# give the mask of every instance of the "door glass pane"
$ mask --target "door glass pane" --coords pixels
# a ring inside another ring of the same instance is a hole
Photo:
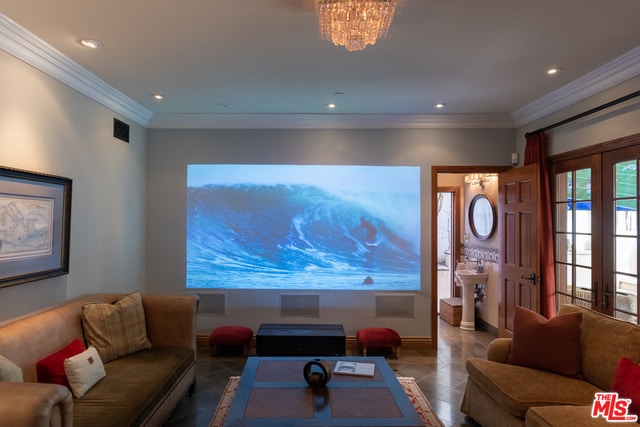
[[[589,290],[589,295],[587,298],[591,299],[590,292],[592,280],[591,277],[591,269],[587,268],[576,267],[576,285],[577,289],[582,289]]]
[[[582,169],[575,172],[576,177],[575,200],[580,201],[587,200],[591,200],[591,169]]]
[[[637,163],[635,159],[615,164],[615,198],[634,197],[637,195]]]
[[[570,240],[571,236],[563,233],[556,233],[556,261],[566,263],[572,262],[572,244]]]
[[[556,202],[572,200],[572,172],[567,172],[565,173],[561,173],[556,175]]]
[[[637,278],[634,276],[625,275],[621,274],[616,274],[616,292],[619,293],[630,294],[637,295]]]
[[[637,199],[628,199],[626,200],[617,200],[615,203],[615,233],[619,235],[630,235],[637,236]]]
[[[614,237],[615,247],[615,269],[617,272],[626,273],[634,275],[637,274],[637,239],[632,237]]]
[[[576,224],[575,227],[575,231],[579,233],[591,233],[592,207],[591,202],[584,202],[579,202],[575,203],[576,208],[575,217]]]
[[[587,266],[591,266],[592,259],[591,242],[591,235],[580,235],[576,235],[575,254],[575,261],[577,265]]]
[[[619,274],[616,274],[615,307],[615,316],[616,318],[637,323],[638,308],[637,285],[637,277]]]
[[[572,217],[571,212],[572,208],[570,203],[557,203],[556,206],[556,219],[557,217],[556,226],[556,230],[559,232],[568,232],[572,231]]]
[[[556,287],[558,291],[572,295],[572,282],[571,271],[570,267],[564,264],[556,264]]]

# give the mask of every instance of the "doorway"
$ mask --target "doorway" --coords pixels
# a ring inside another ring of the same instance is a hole
[[[464,228],[462,224],[465,218],[464,199],[465,176],[471,174],[496,174],[507,170],[511,166],[432,166],[431,183],[431,243],[431,325],[432,347],[437,349],[439,304],[440,299],[460,295],[454,280],[454,273],[462,251],[462,243],[466,241]],[[451,201],[451,219],[443,220],[447,196],[441,193],[453,193]],[[497,318],[497,302],[495,310]],[[450,232],[450,237],[444,236]],[[451,231],[446,231],[449,226]]]
[[[444,298],[459,297],[460,291],[455,287],[454,278],[454,272],[457,261],[458,245],[455,243],[459,241],[458,235],[459,229],[459,208],[460,204],[459,191],[459,187],[438,187],[437,200],[437,263],[438,313],[440,313],[440,300]]]

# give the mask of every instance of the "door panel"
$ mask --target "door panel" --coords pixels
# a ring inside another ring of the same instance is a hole
[[[535,164],[505,172],[499,174],[499,206],[501,251],[503,255],[499,293],[499,336],[508,337],[512,335],[513,325],[513,315],[516,306],[521,306],[539,312],[540,304],[540,296],[539,281],[540,275],[538,217],[538,188],[539,166]]]

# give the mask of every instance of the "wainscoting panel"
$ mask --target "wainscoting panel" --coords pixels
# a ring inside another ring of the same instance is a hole
[[[315,318],[320,317],[320,294],[280,294],[281,299],[280,303],[281,307],[281,317],[311,317]]]
[[[375,294],[375,317],[414,318],[414,294]]]

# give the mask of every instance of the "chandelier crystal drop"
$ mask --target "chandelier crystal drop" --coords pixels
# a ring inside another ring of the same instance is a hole
[[[363,50],[366,46],[375,44],[378,38],[386,37],[396,9],[397,0],[315,0],[317,13],[319,17],[320,36],[325,40],[330,40],[337,46],[343,46],[349,51],[356,51]]]

